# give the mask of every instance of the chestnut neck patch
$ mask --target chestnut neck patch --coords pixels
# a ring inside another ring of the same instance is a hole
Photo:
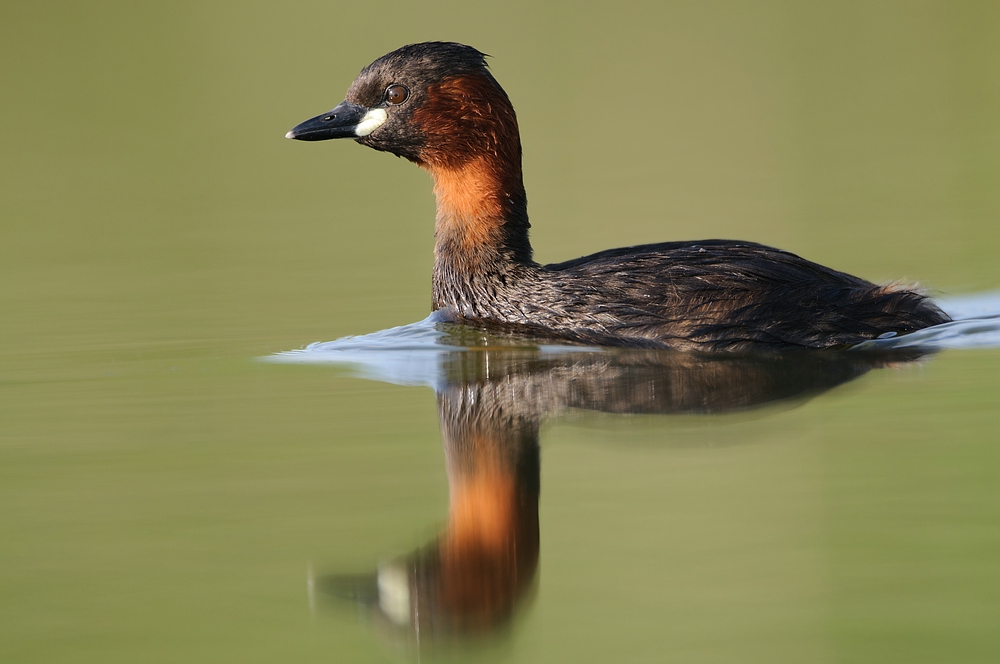
[[[507,96],[488,72],[448,79],[429,88],[425,102],[414,112],[412,120],[424,136],[418,163],[433,175],[437,200],[437,235],[439,248],[446,246],[449,250],[471,253],[491,248],[512,253],[515,260],[530,262],[531,251],[527,233],[529,227],[521,169],[521,148],[515,112]]]

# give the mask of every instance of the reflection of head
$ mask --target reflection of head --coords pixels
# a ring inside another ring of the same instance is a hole
[[[468,408],[442,397],[439,401],[449,483],[450,499],[448,525],[433,543],[405,557],[381,564],[373,577],[327,577],[321,585],[337,596],[353,599],[367,606],[377,621],[400,636],[427,641],[464,635],[485,635],[509,623],[519,605],[533,586],[539,551],[538,516],[539,476],[538,419],[524,420],[489,417],[500,412],[493,409]]]

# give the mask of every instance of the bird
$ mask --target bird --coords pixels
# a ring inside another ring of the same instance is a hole
[[[715,353],[844,348],[875,338],[902,334],[951,320],[924,292],[898,284],[881,285],[811,262],[790,252],[751,242],[726,240],[678,241],[617,248],[559,263],[541,264],[534,262],[522,169],[522,148],[516,115],[509,97],[491,73],[484,52],[456,42],[425,42],[406,45],[379,58],[361,70],[339,105],[294,127],[285,137],[306,142],[349,137],[362,145],[407,159],[431,173],[436,200],[435,241],[431,304],[439,319],[500,333],[583,344]]]

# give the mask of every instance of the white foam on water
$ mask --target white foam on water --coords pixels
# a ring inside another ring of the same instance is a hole
[[[922,348],[930,350],[988,348],[1000,348],[1000,290],[981,293],[943,298],[936,302],[954,321],[903,335],[886,337],[866,342],[853,347],[857,350],[886,350],[908,348]]]

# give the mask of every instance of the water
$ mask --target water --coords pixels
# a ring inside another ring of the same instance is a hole
[[[340,365],[351,369],[354,375],[401,385],[424,385],[436,388],[440,385],[442,366],[450,353],[474,350],[531,349],[544,356],[563,355],[576,356],[583,353],[610,353],[599,348],[566,344],[541,343],[528,339],[496,337],[476,330],[450,324],[435,312],[422,321],[360,336],[350,336],[330,342],[315,342],[300,350],[286,351],[265,359],[272,362]],[[938,305],[953,318],[951,322],[904,335],[889,333],[878,339],[855,346],[852,350],[857,352],[886,351],[909,349],[926,352],[948,349],[979,348],[1000,348],[1000,293],[988,292],[938,301]]]
[[[870,371],[924,360],[932,350],[1000,347],[1000,299],[996,292],[939,302],[955,321],[905,335],[892,335],[839,352],[786,353],[779,356],[706,357],[666,351],[605,349],[570,345],[538,344],[529,339],[497,337],[448,322],[435,313],[420,322],[366,335],[310,344],[305,349],[280,353],[263,359],[269,362],[342,366],[355,376],[402,385],[433,387],[436,396],[450,491],[448,523],[430,543],[405,556],[380,563],[371,574],[329,574],[316,580],[311,569],[308,586],[311,606],[315,609],[317,592],[358,605],[384,640],[414,655],[452,652],[456,646],[480,645],[499,634],[506,635],[523,604],[534,598],[539,557],[540,433],[542,422],[574,410],[633,415],[717,415],[800,403],[863,376]]]
[[[509,4],[500,12],[464,3],[379,5],[376,31],[370,14],[327,3],[134,5],[111,0],[83,5],[12,4],[0,10],[0,78],[8,102],[0,113],[0,662],[426,661],[990,662],[997,661],[1000,385],[995,321],[1000,247],[1000,54],[997,9],[988,4],[890,4],[715,3],[636,6]],[[764,242],[872,280],[917,279],[965,322],[875,343],[875,351],[766,360],[600,350],[485,337],[432,320],[369,336],[427,315],[434,207],[427,176],[405,162],[349,144],[297,144],[282,137],[297,121],[333,106],[362,65],[404,42],[457,37],[488,52],[520,115],[535,255],[549,263],[615,246],[716,236]]]

